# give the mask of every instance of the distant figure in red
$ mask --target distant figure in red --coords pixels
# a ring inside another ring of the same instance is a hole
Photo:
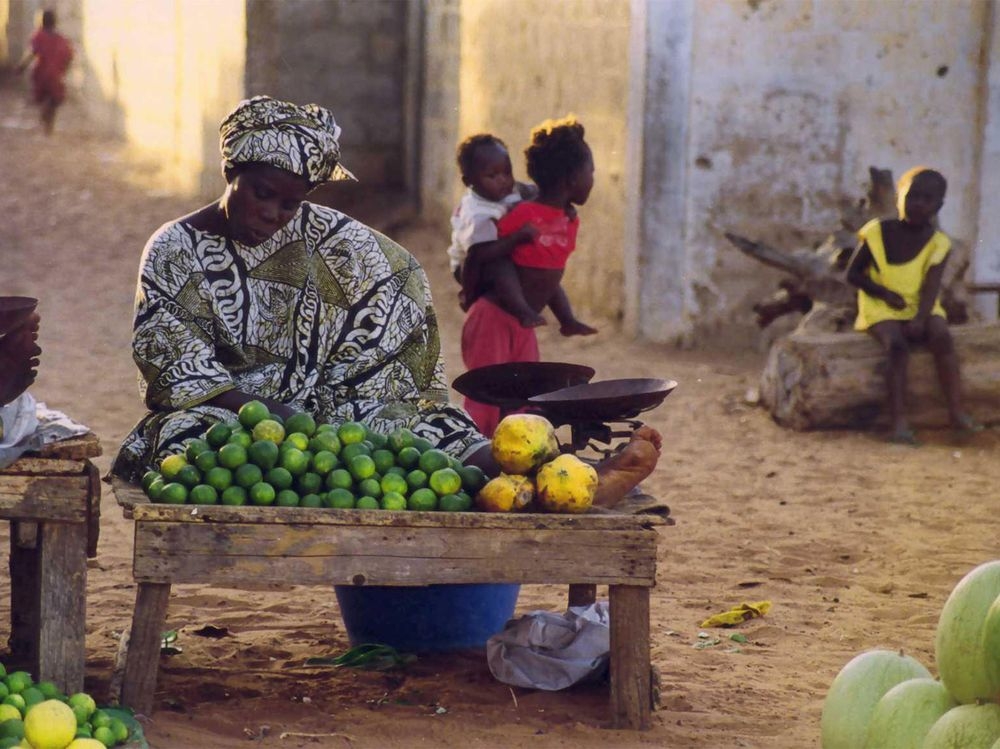
[[[73,48],[69,41],[56,30],[56,16],[53,10],[45,10],[42,15],[42,24],[33,34],[30,41],[30,48],[18,68],[19,72],[24,70],[33,58],[35,63],[31,73],[34,99],[41,107],[41,120],[46,134],[52,134],[56,110],[65,100],[65,90],[64,77],[73,57]]]

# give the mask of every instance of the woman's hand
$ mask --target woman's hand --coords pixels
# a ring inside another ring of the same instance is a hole
[[[883,300],[892,308],[898,310],[902,310],[906,308],[906,301],[901,295],[886,288],[882,296]]]

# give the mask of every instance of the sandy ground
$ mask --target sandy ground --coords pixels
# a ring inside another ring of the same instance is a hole
[[[602,378],[651,376],[676,379],[680,387],[645,419],[665,434],[663,461],[644,488],[669,502],[677,525],[660,529],[658,584],[652,598],[652,660],[662,674],[662,704],[648,734],[604,730],[608,715],[606,686],[547,693],[511,689],[492,679],[481,653],[429,656],[400,673],[332,672],[301,668],[306,657],[338,653],[348,645],[332,591],[315,588],[243,591],[190,585],[174,586],[167,626],[178,629],[183,653],[162,660],[154,714],[143,719],[154,749],[245,747],[538,747],[669,746],[678,748],[817,747],[824,692],[840,667],[859,651],[876,647],[903,648],[934,670],[933,633],[940,609],[951,588],[971,567],[997,556],[1000,433],[993,429],[960,446],[946,433],[925,433],[922,449],[887,445],[872,433],[795,433],[778,428],[765,412],[743,402],[761,370],[761,354],[718,351],[689,352],[627,342],[607,327],[591,339],[561,339],[552,328],[541,332],[544,358],[590,364]],[[141,186],[156,175],[128,165],[117,145],[90,137],[65,119],[50,140],[39,135],[20,95],[0,89],[0,294],[31,294],[41,299],[43,361],[34,396],[91,427],[102,439],[101,469],[106,469],[122,437],[142,412],[129,351],[131,307],[138,256],[146,238],[158,226],[197,204]],[[88,582],[87,689],[106,701],[119,634],[130,620],[135,591],[130,572],[132,532],[109,490],[103,495],[100,554],[92,563]],[[458,343],[461,320],[444,255],[445,227],[412,225],[391,230],[427,267],[439,306],[450,376],[461,373]],[[699,630],[702,619],[744,601],[771,600],[771,612],[738,628],[746,643],[730,641],[731,630]],[[565,591],[555,586],[526,586],[517,610],[564,610]],[[231,636],[211,640],[193,634],[206,625],[227,628]],[[4,589],[1,616],[10,613]]]

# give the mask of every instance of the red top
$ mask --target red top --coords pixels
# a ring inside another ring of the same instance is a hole
[[[578,216],[571,219],[567,216],[565,209],[553,207],[530,201],[522,201],[498,221],[498,235],[502,237],[511,234],[528,222],[539,230],[539,234],[533,241],[519,244],[510,256],[516,265],[527,267],[551,269],[564,269],[570,254],[574,251],[579,222]]]
[[[66,38],[55,32],[40,28],[35,31],[31,39],[31,46],[37,57],[36,69],[43,75],[62,76],[66,71],[73,57],[72,47]]]

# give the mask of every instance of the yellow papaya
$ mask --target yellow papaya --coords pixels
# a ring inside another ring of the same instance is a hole
[[[502,473],[498,476],[490,480],[478,493],[475,498],[475,502],[478,509],[489,512],[514,512],[522,510],[534,500],[534,485],[529,477]]]
[[[501,420],[495,430],[491,444],[492,454],[503,472],[511,474],[527,475],[559,454],[559,447],[554,427],[546,418],[536,414],[511,414]]]
[[[563,454],[540,467],[536,477],[536,499],[542,509],[551,512],[579,513],[584,512],[592,506],[598,483],[598,475],[593,467],[571,454]]]

